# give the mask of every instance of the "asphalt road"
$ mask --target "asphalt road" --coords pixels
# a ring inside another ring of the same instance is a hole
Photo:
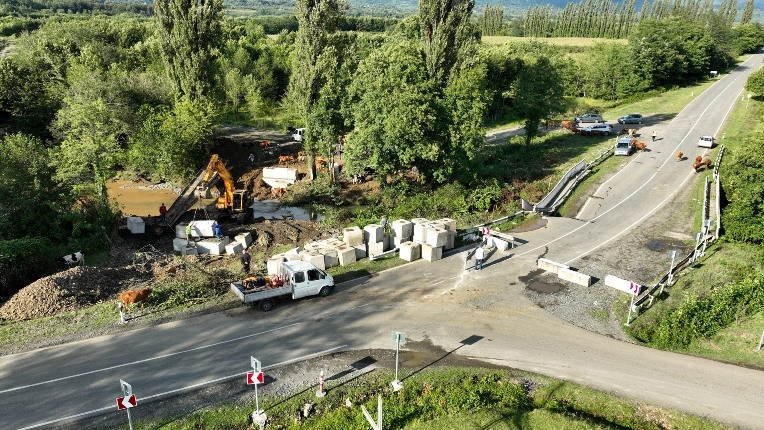
[[[392,348],[390,330],[403,330],[411,340],[424,340],[461,355],[570,380],[654,404],[666,406],[748,428],[764,428],[764,372],[637,346],[585,331],[560,320],[534,305],[522,294],[528,274],[536,273],[536,259],[542,256],[574,266],[583,256],[611,244],[680,193],[686,192],[693,177],[691,158],[701,153],[695,145],[699,135],[716,133],[733,103],[739,100],[746,76],[761,65],[763,55],[756,55],[703,93],[668,124],[660,124],[658,143],[648,143],[652,151],[625,158],[622,170],[601,187],[596,203],[586,204],[576,219],[551,218],[546,228],[517,235],[525,244],[509,252],[490,255],[484,271],[464,270],[464,251],[433,263],[420,261],[381,273],[373,278],[339,286],[333,296],[284,303],[268,314],[243,308],[130,332],[0,358],[0,428],[46,428],[87,415],[117,412],[114,399],[120,395],[119,378],[131,383],[140,403],[183,392],[191,387],[228,378],[240,378],[249,367],[251,355],[258,358],[266,368],[319,353],[341,349]],[[679,162],[674,154],[681,149],[691,159]]]

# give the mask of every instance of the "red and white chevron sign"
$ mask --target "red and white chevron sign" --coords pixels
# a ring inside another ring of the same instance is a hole
[[[131,394],[130,396],[120,397],[116,398],[117,406],[119,410],[122,410],[134,407],[137,405],[137,400],[135,395]]]
[[[623,291],[632,295],[638,295],[642,287],[642,286],[632,281],[625,280],[611,275],[607,275],[605,279],[605,285]]]

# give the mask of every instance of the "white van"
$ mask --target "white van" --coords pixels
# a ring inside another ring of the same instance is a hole
[[[272,281],[268,286],[264,283],[249,282],[251,278],[231,283],[230,288],[233,293],[237,295],[243,303],[258,307],[263,311],[268,311],[272,309],[275,303],[275,299],[282,297],[290,297],[294,299],[316,295],[324,297],[329,295],[334,288],[334,280],[332,276],[311,263],[304,261],[289,261],[281,263],[278,269],[278,273],[270,275]]]
[[[292,136],[294,140],[300,142],[304,140],[304,138],[305,128],[298,128]]]
[[[712,148],[714,143],[714,137],[710,136],[701,136],[698,142],[698,146],[701,147],[708,148]]]

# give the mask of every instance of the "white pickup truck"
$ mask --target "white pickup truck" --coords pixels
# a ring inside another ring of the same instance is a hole
[[[271,274],[271,285],[251,288],[246,288],[245,282],[239,281],[230,284],[231,291],[238,296],[243,303],[253,306],[258,306],[263,311],[267,312],[273,308],[275,299],[289,296],[293,299],[316,295],[324,297],[329,295],[334,288],[334,280],[332,276],[308,262],[302,261],[291,261],[280,264],[277,274]]]

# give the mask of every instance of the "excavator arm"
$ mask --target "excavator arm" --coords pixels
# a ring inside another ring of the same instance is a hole
[[[233,200],[235,189],[235,184],[231,174],[217,154],[213,154],[211,157],[204,176],[203,183],[205,187],[215,171],[224,183],[225,189],[225,195],[218,198],[216,206],[219,209],[231,209],[233,204]]]

